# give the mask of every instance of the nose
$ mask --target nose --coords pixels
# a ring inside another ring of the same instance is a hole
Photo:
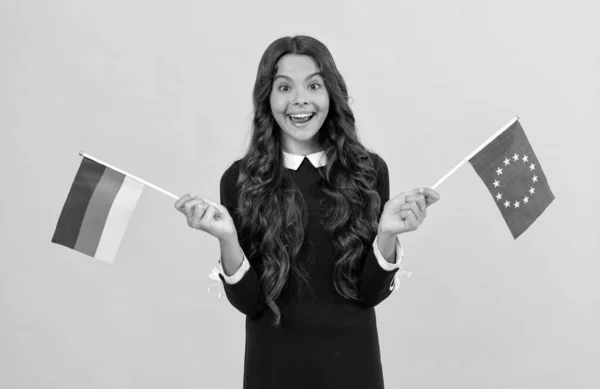
[[[303,98],[302,99],[298,98],[299,99],[295,99],[293,103],[294,106],[304,106],[308,105],[308,100],[307,100]]]
[[[293,104],[295,106],[303,106],[308,104],[308,101],[304,92],[302,91],[298,91],[296,94]]]
[[[305,99],[296,99],[293,104],[295,106],[303,106],[308,105],[308,101]]]

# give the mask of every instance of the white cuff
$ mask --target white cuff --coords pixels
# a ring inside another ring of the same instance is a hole
[[[401,244],[399,239],[399,235],[396,235],[396,258],[395,263],[391,263],[385,260],[378,247],[377,242],[377,236],[375,239],[373,245],[374,252],[376,257],[379,264],[384,270],[388,271],[392,271],[396,269],[401,267],[404,253],[403,252],[403,248]]]
[[[229,276],[226,275],[222,267],[222,263],[219,259],[218,264],[217,270],[223,277],[226,283],[230,284],[234,284],[240,281],[247,271],[249,270],[250,266],[248,261],[244,253],[244,257],[240,267],[233,275]]]

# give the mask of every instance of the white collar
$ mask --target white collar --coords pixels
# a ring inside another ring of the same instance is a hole
[[[304,156],[302,155],[291,154],[286,152],[282,150],[284,157],[284,166],[290,169],[297,170],[300,165],[306,156],[309,160],[315,168],[325,166],[327,162],[327,158],[324,150],[322,150],[312,154]]]

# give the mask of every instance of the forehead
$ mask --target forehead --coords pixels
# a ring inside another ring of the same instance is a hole
[[[295,78],[303,78],[311,74],[318,72],[319,70],[314,60],[310,57],[306,55],[287,54],[281,57],[277,63],[277,71],[276,75],[286,75]]]

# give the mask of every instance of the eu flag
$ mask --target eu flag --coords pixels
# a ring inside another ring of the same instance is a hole
[[[469,161],[490,192],[512,234],[515,239],[521,235],[544,211],[555,198],[549,186],[548,181],[520,123],[517,119],[515,122],[472,157]]]

